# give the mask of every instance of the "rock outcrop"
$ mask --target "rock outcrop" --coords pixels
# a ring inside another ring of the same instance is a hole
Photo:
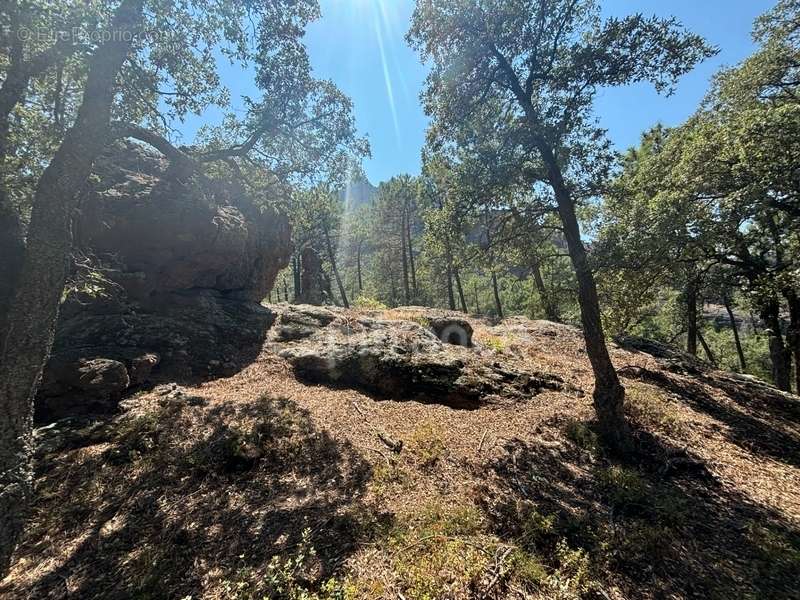
[[[36,412],[44,419],[70,412],[82,398],[97,397],[107,405],[129,386],[144,384],[154,370],[180,377],[229,373],[259,350],[264,337],[275,317],[259,304],[272,286],[279,271],[287,265],[290,253],[290,230],[286,218],[250,196],[237,184],[177,173],[164,159],[132,142],[114,150],[98,161],[90,187],[82,198],[74,226],[77,254],[75,276],[62,307],[52,356],[47,368]],[[113,385],[105,386],[110,363],[115,363]],[[106,365],[96,377],[85,373],[100,364]],[[86,384],[87,379],[100,382],[100,390]]]
[[[277,313],[277,320],[268,337],[272,349],[290,363],[299,377],[309,381],[351,387],[385,397],[410,399],[468,409],[490,403],[511,402],[528,398],[547,389],[581,393],[556,376],[543,373],[533,373],[506,360],[502,365],[479,347],[469,348],[452,340],[442,341],[436,329],[446,318],[437,316],[415,320],[387,320],[333,308],[277,305],[271,308]],[[443,329],[458,327],[459,319],[452,319]],[[467,324],[470,337],[473,329]]]

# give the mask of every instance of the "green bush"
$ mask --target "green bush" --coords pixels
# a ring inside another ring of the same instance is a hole
[[[378,300],[374,298],[362,295],[361,295],[356,298],[353,304],[354,307],[358,309],[369,310],[386,310],[390,307]]]

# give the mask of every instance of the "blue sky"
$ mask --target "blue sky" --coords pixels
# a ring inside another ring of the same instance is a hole
[[[332,80],[353,99],[358,129],[369,137],[373,157],[365,162],[366,173],[374,184],[401,173],[418,174],[427,121],[418,99],[427,70],[404,40],[413,8],[414,0],[321,0],[323,17],[309,27],[306,40],[316,77]],[[682,79],[675,94],[668,98],[661,97],[646,85],[601,91],[596,104],[597,114],[616,146],[625,148],[636,143],[642,131],[658,122],[669,125],[678,124],[694,112],[708,87],[710,77],[723,65],[734,65],[753,51],[750,35],[753,19],[776,4],[774,0],[600,0],[606,15],[623,16],[632,12],[677,17],[691,30],[702,35],[721,50],[718,56],[704,63]],[[221,73],[234,98],[244,94],[254,94],[251,73],[227,69]],[[193,118],[182,128],[188,138],[199,122]]]

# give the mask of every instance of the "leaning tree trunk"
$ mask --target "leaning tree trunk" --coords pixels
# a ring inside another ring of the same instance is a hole
[[[363,293],[362,263],[362,253],[363,241],[359,240],[357,247],[357,281],[359,295]]]
[[[405,226],[405,212],[403,212],[401,222],[400,238],[401,244],[402,266],[403,284],[404,300],[406,305],[410,305],[411,302],[408,259],[407,256],[407,250]]]
[[[299,254],[297,250],[292,257],[292,266],[294,302],[297,302],[298,298],[300,298],[304,292],[302,289],[301,268]],[[287,297],[286,301],[289,301]]]
[[[412,289],[415,297],[419,294],[418,289],[415,260],[414,256],[412,235],[411,228],[411,220],[409,215],[407,213],[406,220],[406,233],[411,277]]]
[[[496,272],[492,271],[491,276],[493,295],[495,303],[495,307],[497,315],[500,320],[504,319],[504,315],[502,303],[499,291],[499,286],[497,278]]]
[[[448,256],[448,260],[446,270],[446,278],[448,301],[448,306],[451,311],[455,311],[456,309],[455,298],[453,288],[453,270]]]
[[[697,336],[700,343],[703,349],[709,363],[715,367],[717,367],[717,361],[710,347],[701,333],[698,330]]]
[[[630,447],[630,432],[624,413],[625,391],[616,373],[607,348],[602,323],[596,284],[580,234],[580,230],[573,202],[554,154],[548,145],[540,140],[538,146],[548,172],[548,177],[555,195],[570,258],[577,278],[581,316],[587,353],[595,376],[595,385],[593,400],[598,419],[600,433],[605,442],[617,450],[624,451]]]
[[[791,356],[785,345],[781,331],[780,316],[780,306],[776,298],[772,298],[761,305],[761,318],[764,323],[767,335],[773,375],[773,381],[776,387],[783,391],[790,391]]]
[[[33,200],[33,209],[27,237],[27,247],[18,285],[9,314],[7,332],[0,356],[0,573],[7,570],[15,546],[23,529],[32,494],[32,429],[33,401],[45,362],[51,349],[60,300],[66,279],[71,245],[70,220],[76,195],[89,177],[93,164],[110,137],[110,116],[118,73],[131,50],[131,36],[115,35],[97,49],[91,58],[82,103],[75,122],[40,179]],[[114,32],[137,30],[142,17],[143,0],[124,0],[117,9],[112,24]]]
[[[0,184],[0,260],[0,350],[5,336],[5,327],[24,254],[24,242],[23,227],[18,212],[10,203],[7,192],[8,181],[2,180]],[[10,148],[9,142],[11,113],[21,101],[29,84],[30,74],[24,59],[22,41],[14,38],[3,83],[0,87],[0,177],[5,178],[5,164]],[[16,28],[12,20],[11,30]]]
[[[349,304],[346,292],[337,266],[335,253],[328,229],[324,228],[324,234],[328,255],[331,266],[344,307],[349,309]]]
[[[453,273],[460,304],[463,313],[467,314],[468,310],[464,292],[460,276],[459,270],[455,268]]]
[[[558,313],[558,308],[548,292],[545,285],[538,260],[533,260],[531,267],[534,282],[545,312],[546,319],[552,322],[560,322],[560,317]]]
[[[723,298],[723,303],[729,318],[730,325],[732,330],[736,349],[739,360],[740,368],[742,373],[746,373],[747,366],[745,357],[742,346],[738,328],[734,313],[733,312],[730,299],[727,296]]]

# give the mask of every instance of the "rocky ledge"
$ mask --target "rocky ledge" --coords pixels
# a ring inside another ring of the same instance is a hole
[[[91,185],[83,197],[74,224],[76,257],[73,275],[60,314],[52,356],[46,368],[35,411],[39,420],[50,420],[79,413],[113,410],[120,397],[155,374],[178,379],[233,373],[240,365],[255,358],[274,319],[273,313],[260,305],[291,253],[288,219],[270,208],[267,199],[251,197],[237,182],[201,178],[174,171],[169,162],[140,145],[129,143],[113,148],[97,162]]]
[[[501,364],[493,353],[472,342],[472,326],[464,319],[436,311],[399,313],[395,319],[382,318],[379,313],[357,313],[340,309],[298,305],[270,305],[269,309],[275,313],[275,323],[267,338],[267,348],[288,361],[299,378],[312,382],[356,388],[378,396],[396,399],[409,399],[461,408],[473,409],[489,403],[507,403],[529,398],[543,391],[552,390],[582,394],[578,390],[554,375],[529,371],[507,359]]]

